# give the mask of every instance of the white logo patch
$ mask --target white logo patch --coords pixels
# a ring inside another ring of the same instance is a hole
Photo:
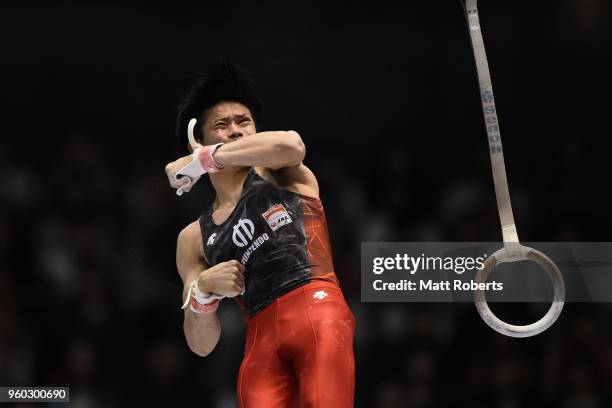
[[[205,245],[209,246],[213,244],[214,244],[214,240],[217,234],[218,233],[214,233],[210,235],[207,241],[207,244]]]
[[[321,291],[318,291],[313,294],[313,298],[322,299],[323,299],[329,295],[323,290],[319,290]]]
[[[253,235],[255,227],[252,221],[248,219],[240,219],[237,223],[233,228],[233,233],[232,238],[235,245],[239,247],[244,247],[253,239]]]
[[[272,230],[275,231],[279,229],[279,228],[292,222],[292,220],[289,214],[282,204],[275,204],[266,211],[262,215]]]

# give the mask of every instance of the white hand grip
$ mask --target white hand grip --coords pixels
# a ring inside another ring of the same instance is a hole
[[[188,137],[189,143],[194,150],[198,147],[201,145],[195,140],[194,133],[194,129],[197,122],[196,118],[191,118],[188,124]]]

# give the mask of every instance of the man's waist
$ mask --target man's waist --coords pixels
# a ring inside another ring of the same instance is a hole
[[[278,304],[282,303],[302,292],[298,290],[305,286],[314,288],[318,286],[323,287],[334,287],[339,289],[339,283],[334,273],[328,274],[324,277],[310,277],[300,280],[291,282],[291,283],[273,290],[266,296],[262,296],[261,300],[254,299],[246,303],[245,305],[248,312],[247,319],[249,321],[254,318],[274,303]]]

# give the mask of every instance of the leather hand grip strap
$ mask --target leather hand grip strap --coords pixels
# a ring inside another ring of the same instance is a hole
[[[220,301],[216,299],[210,303],[204,304],[199,303],[193,296],[191,299],[189,305],[192,312],[199,314],[210,314],[216,311],[219,305]]]
[[[177,189],[176,193],[179,197],[185,192],[189,192],[203,174],[210,173],[214,173],[222,170],[223,166],[219,164],[214,160],[213,156],[216,151],[223,143],[219,143],[208,146],[203,146],[195,140],[194,129],[197,123],[196,119],[192,118],[189,122],[188,127],[188,137],[189,143],[192,149],[192,161],[179,170],[174,177],[175,181],[182,184]]]
[[[488,63],[484,46],[477,6],[477,0],[461,0],[466,16],[477,69],[483,111],[489,146],[495,190],[503,237],[504,247],[487,258],[483,267],[476,275],[476,283],[486,282],[488,275],[497,264],[503,262],[512,262],[522,260],[531,260],[537,263],[545,269],[553,281],[554,293],[553,303],[546,315],[533,324],[521,326],[512,325],[502,321],[493,314],[487,304],[483,290],[474,291],[475,304],[480,315],[489,326],[500,333],[513,337],[528,337],[541,333],[553,324],[559,316],[563,307],[565,296],[565,286],[561,273],[555,264],[545,255],[538,251],[520,244],[513,216],[503,154],[499,124],[496,111]]]

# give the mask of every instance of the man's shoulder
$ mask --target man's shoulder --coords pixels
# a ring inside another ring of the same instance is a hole
[[[177,240],[177,249],[179,253],[191,253],[195,254],[197,253],[199,257],[204,257],[202,241],[202,236],[200,227],[199,220],[195,220],[182,229],[179,234]]]
[[[260,167],[256,167],[255,170],[261,177],[274,184],[280,187],[302,195],[318,198],[319,192],[318,183],[314,174],[311,170],[302,163],[295,166],[291,166],[274,169]]]
[[[179,242],[184,241],[201,240],[201,232],[199,220],[195,220],[183,228],[179,233],[178,238]]]

